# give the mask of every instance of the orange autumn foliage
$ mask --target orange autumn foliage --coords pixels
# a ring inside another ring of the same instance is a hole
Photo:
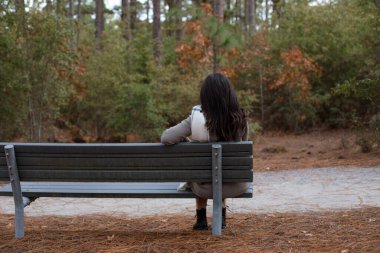
[[[198,20],[191,20],[186,22],[183,30],[185,35],[188,35],[190,39],[189,41],[179,43],[176,47],[175,51],[178,53],[177,60],[180,67],[185,71],[211,63],[212,59],[212,41],[207,36],[204,32],[204,22]],[[203,15],[207,16],[212,15],[212,9],[210,4],[202,4]]]
[[[277,89],[284,86],[288,88],[298,88],[301,92],[301,98],[306,98],[310,96],[311,85],[309,79],[309,75],[312,74],[320,75],[322,71],[321,67],[314,63],[312,59],[305,56],[300,49],[294,47],[291,51],[284,52],[280,55],[283,63],[283,67],[282,71],[274,83],[269,86],[270,89]]]

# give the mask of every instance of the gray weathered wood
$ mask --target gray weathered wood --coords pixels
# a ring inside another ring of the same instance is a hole
[[[116,153],[143,154],[152,153],[159,154],[186,153],[190,152],[207,153],[211,153],[210,146],[213,143],[181,143],[169,146],[157,143],[121,143],[89,144],[74,144],[52,143],[17,143],[15,149],[17,153],[47,153],[51,154],[58,153],[58,154],[63,153],[69,154],[70,153],[83,153],[87,154],[100,153]],[[224,152],[233,152],[237,150],[241,152],[252,152],[252,141],[243,141],[241,142],[221,142],[217,144],[222,145]],[[15,143],[0,143],[0,146],[4,145],[13,144]]]
[[[106,169],[104,170],[21,170],[19,175],[22,181],[49,181],[78,182],[83,181],[106,182],[172,182],[186,181],[203,182],[210,182],[212,177],[210,169],[206,170],[163,170],[159,171],[155,170],[150,171],[140,170],[118,170]],[[225,182],[250,182],[252,177],[252,172],[248,170],[229,170],[224,172]]]
[[[47,153],[17,152],[17,157],[35,157],[68,158],[95,158],[93,157],[102,158],[166,158],[189,157],[210,157],[212,152],[197,153],[199,152],[175,153],[170,153],[166,154],[164,153],[160,154],[152,153],[141,154],[119,153],[93,153],[89,154],[83,153],[52,153],[54,154]],[[253,152],[223,152],[223,157],[246,157],[250,156]],[[5,157],[0,155],[0,164],[6,164]]]
[[[187,171],[210,170],[211,165],[205,166],[179,166],[175,167],[169,166],[160,166],[158,163],[153,166],[146,166],[142,167],[132,166],[114,166],[110,167],[106,166],[79,166],[81,167],[75,166],[61,166],[53,165],[55,166],[43,165],[45,166],[37,165],[32,166],[28,165],[18,165],[18,169],[20,173],[20,171],[43,170],[67,170],[68,172],[77,170],[82,171],[90,170],[95,171],[107,170],[112,171],[170,171],[183,170]],[[251,171],[252,167],[248,165],[242,166],[235,166],[223,166],[224,170],[232,170],[237,172],[235,173],[239,173],[239,170],[244,171]],[[8,173],[6,166],[4,172]]]
[[[212,234],[215,235],[221,235],[222,223],[222,202],[223,204],[222,195],[222,146],[215,143],[212,147],[212,177],[213,199],[213,211]]]
[[[6,156],[9,173],[9,177],[11,182],[15,206],[15,230],[16,238],[20,238],[24,237],[24,206],[21,189],[20,181],[16,162],[16,158],[14,149],[14,145],[8,145],[4,147]]]
[[[121,166],[126,167],[130,166],[137,167],[149,167],[154,166],[167,167],[190,166],[211,166],[211,157],[200,157],[194,156],[192,157],[164,158],[153,158],[149,159],[145,158],[99,158],[95,157],[79,158],[69,158],[23,157],[17,157],[17,164],[20,166],[58,166],[97,167],[116,167]],[[251,157],[228,157],[223,159],[223,163],[227,166],[244,166],[251,165],[252,161]]]

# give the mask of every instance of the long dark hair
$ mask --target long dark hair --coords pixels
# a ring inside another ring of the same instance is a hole
[[[200,95],[202,110],[206,119],[206,126],[210,133],[216,134],[219,141],[239,141],[247,130],[247,123],[245,114],[239,105],[236,93],[229,79],[223,75],[218,73],[214,73],[207,76],[202,85]]]

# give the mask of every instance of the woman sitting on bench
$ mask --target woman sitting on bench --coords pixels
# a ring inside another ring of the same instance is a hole
[[[171,145],[187,139],[191,141],[209,141],[213,142],[224,141],[238,141],[247,140],[248,130],[245,114],[239,105],[236,93],[228,78],[221,74],[211,74],[205,79],[201,88],[200,95],[201,106],[195,106],[190,116],[178,124],[164,131],[161,137],[161,142],[167,145]],[[206,213],[207,200],[212,197],[212,183],[200,183],[192,182],[188,184],[196,196],[196,210],[197,220],[193,227],[196,230],[207,230],[208,228]],[[225,198],[231,198],[243,194],[249,187],[250,183],[223,183],[222,190],[223,203],[222,216],[222,228],[226,227],[226,203]]]

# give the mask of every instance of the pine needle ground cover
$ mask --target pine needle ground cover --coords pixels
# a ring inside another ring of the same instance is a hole
[[[3,214],[0,218],[1,235],[0,240],[0,252],[145,252],[338,252],[342,253],[355,252],[380,252],[380,208],[366,208],[348,211],[316,213],[281,213],[257,215],[253,213],[249,214],[234,214],[229,213],[228,226],[220,237],[212,237],[210,231],[198,232],[190,230],[195,217],[180,215],[164,215],[140,218],[107,215],[97,216],[82,216],[58,217],[54,216],[34,217],[26,217],[26,236],[22,239],[14,239],[13,216]]]

